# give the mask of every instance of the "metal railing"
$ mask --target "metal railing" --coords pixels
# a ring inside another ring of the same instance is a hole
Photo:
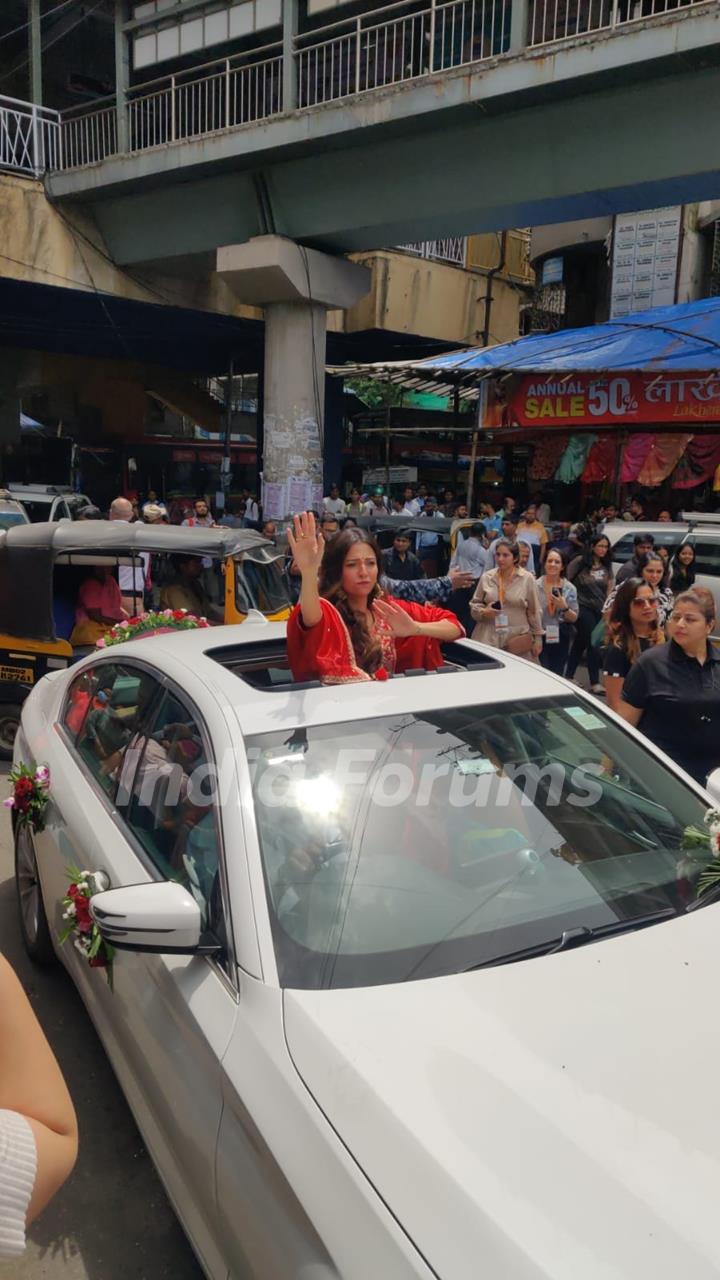
[[[282,46],[278,43],[198,66],[132,87],[120,111],[114,98],[61,113],[0,96],[0,168],[37,175],[47,169],[72,169],[101,162],[112,155],[134,153],[267,121],[291,110],[305,110],[412,80],[604,30],[621,30],[635,22],[716,4],[719,0],[395,0],[370,12],[330,23],[295,37],[290,68],[284,67]],[[283,101],[284,85],[289,86],[290,101]],[[516,5],[513,30],[511,50],[511,16]]]
[[[407,1],[392,5],[382,12],[399,11],[396,16],[378,23],[377,12],[339,21],[298,39],[295,56],[297,65],[298,105],[302,109],[487,59],[507,51],[509,47],[511,0],[434,0],[421,8]]]
[[[117,121],[117,111],[114,98],[104,100],[101,107],[96,102],[92,110],[86,107],[72,109],[62,114],[60,125],[61,149],[61,169],[75,168],[98,162],[118,152]]]
[[[466,266],[467,237],[448,237],[443,239],[420,242],[395,246],[401,251],[424,259],[435,260],[458,266]]]
[[[706,4],[709,0],[530,0],[527,44],[531,47],[560,41],[597,31],[623,28],[629,24]]]
[[[282,55],[276,54],[257,61],[248,61],[248,54],[210,65],[209,74],[202,74],[207,68],[197,68],[134,89],[128,101],[128,149],[132,152],[199,137],[268,119],[282,112]]]
[[[47,169],[61,168],[60,141],[60,117],[57,111],[40,107],[0,95],[0,169],[38,176]]]

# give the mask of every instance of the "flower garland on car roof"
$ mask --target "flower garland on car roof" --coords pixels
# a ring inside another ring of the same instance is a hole
[[[41,765],[31,768],[21,763],[13,767],[9,774],[9,780],[13,787],[13,795],[3,802],[4,806],[12,810],[18,824],[26,825],[34,832],[43,831],[45,824],[45,813],[49,798],[50,772],[46,765]]]
[[[181,630],[186,630],[209,627],[211,623],[204,617],[198,617],[185,610],[175,610],[168,609],[148,611],[117,623],[102,637],[96,641],[96,647],[103,648],[126,642],[130,639]]]

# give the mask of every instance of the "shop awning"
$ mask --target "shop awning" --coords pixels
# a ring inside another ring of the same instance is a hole
[[[335,375],[371,377],[438,394],[447,394],[457,386],[463,399],[477,396],[479,384],[488,378],[506,374],[538,374],[607,373],[617,371],[656,374],[681,372],[720,377],[720,297],[675,306],[651,309],[589,327],[528,336],[509,343],[481,349],[474,347],[416,361],[333,367],[328,371]]]

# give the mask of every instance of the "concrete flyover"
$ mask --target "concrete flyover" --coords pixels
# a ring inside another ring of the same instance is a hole
[[[87,204],[116,263],[160,262],[273,233],[335,252],[525,225],[533,225],[715,197],[720,189],[720,156],[710,141],[720,135],[720,0],[708,0],[620,27],[591,33],[421,77],[317,106],[280,113],[262,121],[105,160],[45,177],[50,199]]]

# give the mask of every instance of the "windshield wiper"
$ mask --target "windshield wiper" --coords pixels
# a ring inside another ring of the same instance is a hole
[[[678,912],[671,907],[630,919],[592,928],[587,926],[578,926],[566,930],[558,937],[552,938],[542,943],[500,956],[470,966],[462,972],[469,972],[489,967],[495,967],[558,952],[572,949],[590,942],[599,941],[605,938],[629,932],[673,918],[677,918]]]

